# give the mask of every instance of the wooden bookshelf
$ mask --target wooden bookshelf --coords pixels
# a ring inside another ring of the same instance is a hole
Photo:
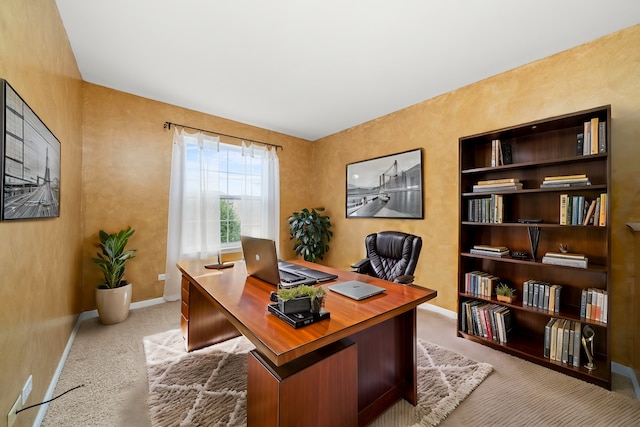
[[[610,200],[605,207],[606,225],[560,225],[560,195],[584,196],[587,201],[597,199],[603,192],[610,196],[611,106],[595,108],[484,133],[460,138],[459,142],[460,168],[460,210],[458,304],[458,336],[475,341],[535,363],[607,388],[611,389],[611,337],[609,323],[585,319],[580,312],[582,289],[593,288],[606,291],[610,299]],[[595,370],[586,370],[587,356],[580,345],[580,362],[578,367],[543,357],[545,326],[552,317],[580,323],[580,329],[589,324],[595,332]],[[463,325],[462,305],[471,300],[508,307],[513,325],[511,337],[504,343],[478,336]],[[498,302],[493,293],[491,297],[480,297],[466,289],[465,274],[473,271],[481,271],[498,277],[516,290],[518,299],[511,304]],[[562,285],[559,312],[552,312],[523,304],[523,284],[527,279]],[[471,216],[470,200],[488,197],[492,194],[501,194],[504,210],[501,223],[479,222]],[[605,150],[601,147],[592,154],[577,151],[578,134],[584,133],[584,124],[595,118],[607,124],[598,136],[606,138]],[[583,254],[588,257],[588,268],[581,268],[542,264],[542,257],[548,252],[559,252],[560,243],[568,246],[569,252]],[[546,177],[586,174],[591,185],[556,188],[539,188]],[[522,185],[522,189],[509,191],[473,192],[473,186],[480,182],[507,178],[517,179]],[[528,259],[477,255],[469,252],[476,245],[505,246],[511,251],[528,252]],[[510,145],[511,162],[503,165],[498,159],[492,167],[492,140]],[[539,232],[539,242],[533,258],[529,234],[530,227],[536,227]],[[537,219],[541,223],[520,223],[518,219]]]

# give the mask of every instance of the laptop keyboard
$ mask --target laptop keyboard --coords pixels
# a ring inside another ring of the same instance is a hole
[[[304,277],[299,275],[293,274],[283,270],[279,270],[280,276],[281,281],[287,283],[295,283],[307,279]]]

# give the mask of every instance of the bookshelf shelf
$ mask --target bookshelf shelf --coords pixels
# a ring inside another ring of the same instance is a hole
[[[591,109],[484,133],[460,138],[460,205],[458,301],[458,336],[501,350],[529,361],[610,389],[611,385],[611,334],[605,318],[589,319],[584,315],[584,295],[603,294],[610,297],[610,202],[603,202],[602,224],[598,218],[583,220],[592,201],[608,200],[604,197],[610,193],[611,116],[610,105]],[[564,355],[556,354],[557,358],[545,357],[545,342],[549,353],[549,332],[545,341],[545,330],[554,318],[560,329],[573,330],[573,341],[579,343],[584,326],[588,325],[595,331],[594,356],[598,370],[586,370],[587,355],[580,344],[569,352],[569,362],[577,351],[580,363],[563,363]],[[544,290],[553,285],[560,285],[559,311],[551,311],[522,302],[524,282],[534,281]],[[587,268],[542,263],[543,256],[550,252],[561,252],[560,246],[575,254],[583,254],[588,259]],[[539,188],[543,182],[548,186],[548,178],[587,175],[590,185],[550,188]],[[503,281],[516,290],[517,300],[512,303],[498,302],[493,290],[489,296],[485,290]],[[482,255],[474,247],[480,246],[501,247],[529,254],[528,259]],[[567,198],[581,201],[572,225],[560,224],[561,202]],[[485,297],[470,291],[468,273],[497,278],[484,288]],[[590,154],[583,135],[592,128],[598,130],[598,138],[603,144],[593,146],[594,153]],[[489,189],[479,186],[499,182],[522,184],[520,188],[500,191],[500,185]],[[603,300],[598,309],[609,313],[609,299]],[[531,244],[531,232],[539,233],[537,246]],[[533,223],[521,223],[522,219],[541,221]]]

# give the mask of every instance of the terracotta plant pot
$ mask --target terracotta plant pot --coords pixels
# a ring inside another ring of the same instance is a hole
[[[97,309],[101,323],[106,325],[115,324],[124,321],[128,316],[130,307],[132,292],[132,284],[128,283],[127,285],[111,289],[104,289],[96,288],[95,296]]]

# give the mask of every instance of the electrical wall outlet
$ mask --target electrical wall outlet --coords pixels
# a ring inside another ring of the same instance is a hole
[[[32,375],[30,375],[23,387],[21,396],[22,398],[22,404],[23,406],[26,402],[32,390]]]
[[[165,280],[166,276],[165,274],[159,274],[158,276],[158,280],[160,281]]]
[[[16,420],[17,416],[17,411],[21,409],[21,395],[19,395],[16,400],[9,412],[7,416],[7,427],[12,427],[14,424]]]

